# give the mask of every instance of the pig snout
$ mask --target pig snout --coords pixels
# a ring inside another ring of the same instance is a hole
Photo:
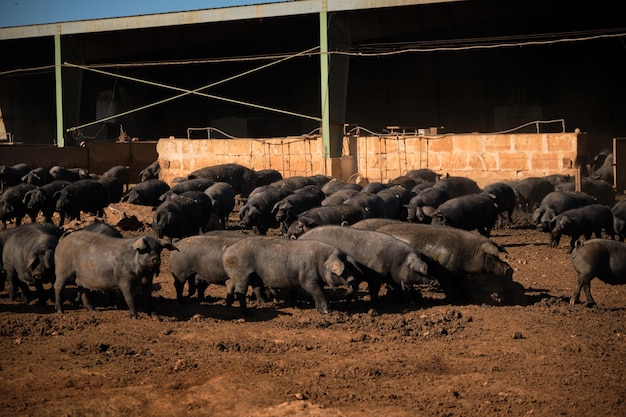
[[[153,275],[159,276],[161,263],[160,254],[150,254],[140,261],[140,273],[143,275]]]
[[[160,269],[161,261],[160,256],[161,255],[157,254],[155,255],[151,255],[149,259],[150,267],[151,265],[150,270],[154,272],[157,277],[160,273]]]
[[[285,212],[283,211],[278,211],[276,214],[275,219],[280,222],[286,220],[287,217]]]
[[[513,278],[513,272],[514,272],[513,268],[509,266],[505,268],[505,275],[507,279],[512,280]]]

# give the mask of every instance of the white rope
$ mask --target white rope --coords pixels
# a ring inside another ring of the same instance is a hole
[[[295,57],[307,54],[317,49],[317,46],[295,54],[277,61],[258,67],[237,75],[191,90],[128,76],[113,73],[71,63],[64,63],[64,66],[81,69],[94,72],[101,74],[124,79],[154,86],[183,92],[180,94],[146,105],[120,113],[103,118],[92,122],[69,128],[66,130],[69,132],[86,127],[129,114],[156,106],[188,95],[197,95],[218,100],[285,114],[309,119],[321,122],[321,118],[314,116],[306,115],[270,107],[203,93],[201,91],[215,86],[252,73]]]
[[[348,131],[345,135],[366,136],[361,134],[361,130],[373,137],[383,138],[416,137],[424,138],[428,140],[435,140],[444,138],[449,136],[460,135],[467,135],[471,133],[448,133],[436,135],[405,134],[399,135],[397,133],[378,133],[357,125]],[[531,121],[507,130],[490,132],[478,132],[479,134],[488,135],[492,135],[509,133],[531,125],[536,125],[539,134],[539,125],[543,124],[560,123],[562,127],[562,132],[565,133],[565,119],[554,119],[552,120],[539,120]]]
[[[540,45],[550,45],[562,43],[569,43],[602,39],[613,38],[621,38],[626,36],[626,32],[619,32],[621,33],[595,35],[589,36],[564,38],[560,39],[540,40],[518,42],[487,44],[479,44],[463,46],[422,47],[395,49],[391,51],[376,52],[352,51],[334,51],[328,53],[336,55],[344,55],[354,57],[381,57],[397,55],[408,53],[443,52],[456,51],[478,50],[483,49],[493,49],[509,47],[537,46]],[[390,48],[394,45],[380,45]]]
[[[419,47],[406,47],[406,44],[390,43],[384,43],[369,45],[363,45],[364,48],[393,48],[392,51],[369,52],[361,51],[328,51],[327,55],[346,55],[354,57],[381,57],[409,53],[421,53],[474,50],[472,49],[491,49],[507,47],[518,47],[589,41],[601,39],[620,38],[626,37],[626,33],[620,28],[618,33],[601,33],[608,31],[556,33],[525,36],[542,36],[548,40],[537,40],[505,43],[479,44],[481,42],[513,39],[518,37],[506,37],[462,39],[456,42],[473,42],[478,43],[473,45],[461,46]],[[102,67],[134,67],[180,65],[233,62],[242,62],[255,60],[274,59],[278,57],[291,57],[295,55],[274,54],[263,55],[225,58],[146,62],[124,63],[114,63],[90,65],[91,68]],[[40,71],[44,70],[48,71],[54,69],[54,65],[16,69],[0,72],[0,76],[11,75],[16,73]],[[320,47],[316,47],[299,54],[310,54]],[[555,39],[559,36],[566,36],[568,37]],[[437,41],[429,44],[444,42]],[[322,53],[318,51],[315,55]]]

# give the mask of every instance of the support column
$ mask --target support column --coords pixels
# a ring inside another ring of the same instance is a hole
[[[55,81],[56,103],[56,122],[57,126],[56,141],[58,147],[64,147],[65,143],[64,144],[63,113],[63,97],[62,78],[61,55],[61,26],[57,25],[57,32],[54,36],[55,60]]]
[[[82,85],[84,71],[77,68],[73,68],[65,66],[62,73],[63,122],[64,126],[76,126],[80,124],[80,113]],[[62,55],[63,62],[67,62],[85,64],[85,60],[81,41],[76,38],[70,37],[63,37],[61,45]],[[65,146],[78,145],[73,134],[67,131],[66,127],[63,132],[66,136],[64,140]],[[92,135],[92,131],[85,130],[85,135]]]
[[[327,2],[322,0],[322,10],[320,13],[320,69],[321,91],[321,106],[322,128],[323,158],[330,158],[330,139],[329,116],[329,68],[328,45],[328,38],[327,27],[328,23],[327,18]]]
[[[327,2],[323,1],[323,7],[320,13],[320,50],[322,125],[323,154],[326,159],[327,173],[336,178],[349,176],[354,173],[343,173],[341,169],[341,160],[344,131],[347,90],[349,67],[349,56],[329,53],[332,46],[332,51],[348,50],[350,46],[350,31],[348,19],[336,13],[329,17],[327,11]]]

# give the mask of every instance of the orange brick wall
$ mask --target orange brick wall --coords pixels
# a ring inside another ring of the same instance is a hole
[[[207,166],[235,162],[254,169],[277,169],[285,177],[300,175],[306,176],[320,173],[343,179],[354,178],[365,178],[371,182],[376,181],[386,182],[413,169],[429,168],[439,173],[472,178],[481,186],[495,181],[548,175],[557,173],[575,175],[575,163],[584,151],[586,135],[578,133],[522,134],[488,135],[476,134],[423,137],[407,136],[391,137],[353,137],[344,139],[342,163],[337,163],[323,158],[321,137],[299,137],[275,139],[215,139],[199,140],[177,139],[161,139],[156,146],[162,168],[162,178],[169,183],[175,178],[186,176],[189,172]],[[350,159],[354,163],[343,163]]]
[[[208,166],[229,163],[237,163],[256,170],[269,169],[278,170],[284,177],[299,176],[307,176],[325,172],[325,163],[322,153],[320,138],[309,138],[295,137],[278,139],[212,139],[200,140],[178,139],[172,138],[159,140],[157,147],[161,169],[161,178],[170,184],[175,177],[185,177],[192,171]]]

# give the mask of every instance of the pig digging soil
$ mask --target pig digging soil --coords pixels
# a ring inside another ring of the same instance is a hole
[[[243,316],[237,303],[225,306],[225,286],[210,284],[202,304],[194,297],[179,304],[169,264],[170,251],[163,251],[160,274],[153,280],[153,318],[138,305],[139,320],[130,319],[121,295],[93,296],[94,311],[68,304],[62,313],[56,313],[52,301],[41,307],[34,298],[30,303],[9,300],[6,289],[0,293],[0,409],[5,416],[254,416],[348,416],[625,416],[626,408],[626,286],[611,286],[594,278],[591,285],[596,307],[569,304],[577,279],[564,238],[559,247],[548,247],[549,234],[535,230],[530,214],[513,213],[514,223],[492,230],[491,239],[508,250],[504,258],[514,269],[513,279],[523,286],[529,305],[501,306],[450,303],[440,291],[424,285],[420,301],[413,306],[381,293],[377,310],[372,310],[365,286],[348,305],[341,291],[325,290],[331,313],[321,315],[306,293],[299,294],[296,306],[281,298],[261,306],[250,300],[251,316]],[[150,207],[118,203],[105,209],[105,221],[135,225],[135,231],[123,231],[124,238],[145,234],[154,236],[151,226],[153,212]],[[236,210],[228,217],[231,228],[240,227]],[[268,235],[279,235],[278,229],[269,229]],[[94,219],[82,217],[83,225]]]

